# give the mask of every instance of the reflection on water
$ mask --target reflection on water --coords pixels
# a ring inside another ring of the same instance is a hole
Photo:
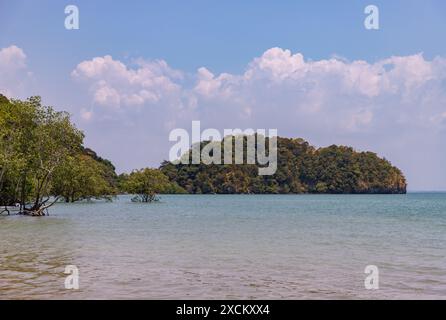
[[[0,298],[39,299],[102,299],[107,298],[128,299],[187,298],[233,299],[244,298],[271,299],[332,298],[336,299],[359,298],[423,298],[446,299],[446,194],[411,194],[387,196],[313,196],[309,195],[293,196],[164,196],[161,203],[148,205],[131,203],[130,198],[123,196],[113,203],[100,203],[59,204],[52,208],[51,216],[42,218],[15,216],[0,216]],[[364,267],[371,264],[378,265],[380,273],[380,289],[375,291],[364,290]],[[76,265],[80,272],[80,290],[74,291],[64,289],[64,270],[66,265]]]

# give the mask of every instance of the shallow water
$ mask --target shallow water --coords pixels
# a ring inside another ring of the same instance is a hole
[[[446,299],[446,194],[420,194],[401,195],[192,195],[162,196],[162,202],[148,205],[132,203],[129,196],[121,196],[112,203],[104,202],[69,204],[58,204],[51,209],[51,216],[42,218],[7,216],[0,216],[0,298],[39,299],[102,299],[106,298],[129,299],[239,299],[388,299],[421,298]],[[366,290],[364,286],[364,267],[375,264],[379,269],[379,290]],[[68,290],[64,288],[66,265],[76,265],[80,273],[80,290]]]

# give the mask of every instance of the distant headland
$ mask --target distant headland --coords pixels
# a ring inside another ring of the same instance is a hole
[[[165,175],[188,193],[197,194],[297,194],[303,193],[326,194],[406,194],[406,180],[401,170],[391,164],[388,160],[380,158],[374,152],[358,152],[350,147],[334,145],[322,148],[315,148],[306,141],[300,138],[294,139],[277,137],[277,172],[272,176],[258,176],[258,166],[254,164],[211,165],[199,164],[175,164],[166,161],[162,163],[160,169]]]

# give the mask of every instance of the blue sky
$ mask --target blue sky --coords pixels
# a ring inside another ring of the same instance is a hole
[[[446,27],[446,3],[440,0],[362,1],[253,1],[106,1],[102,0],[86,1],[16,1],[2,0],[0,6],[2,36],[0,44],[3,48],[13,43],[31,53],[36,64],[43,65],[60,60],[58,65],[66,68],[92,56],[109,54],[121,58],[136,56],[165,59],[175,68],[190,71],[204,65],[217,72],[236,72],[242,70],[251,59],[269,48],[277,46],[300,52],[312,59],[321,59],[336,54],[352,60],[357,59],[372,61],[393,55],[405,55],[422,52],[428,57],[446,54],[446,44],[443,40]],[[382,32],[371,32],[363,29],[364,9],[367,4],[376,4],[380,9]],[[67,4],[77,4],[81,14],[81,29],[75,32],[68,32],[63,28],[64,9]]]
[[[374,150],[402,168],[409,180],[409,188],[419,190],[446,189],[446,175],[443,165],[446,157],[445,138],[443,115],[446,77],[443,73],[446,54],[446,1],[436,1],[132,1],[20,1],[0,0],[0,50],[15,46],[24,54],[23,65],[15,69],[0,62],[0,88],[11,95],[23,98],[32,94],[41,94],[45,102],[71,112],[78,126],[87,133],[86,143],[114,162],[121,172],[148,165],[155,166],[169,154],[168,132],[173,125],[190,128],[190,120],[202,120],[205,124],[223,128],[242,126],[278,128],[279,135],[300,136],[317,145],[349,144],[361,150]],[[64,27],[64,7],[69,4],[76,4],[80,11],[80,30],[67,31]],[[380,10],[380,30],[366,30],[363,25],[365,6],[374,3]],[[154,97],[130,101],[148,82],[159,79],[163,84],[150,85]],[[396,72],[380,77],[390,63]],[[413,147],[421,144],[426,150],[414,154]],[[94,76],[90,70],[106,63],[107,71],[95,69]],[[309,82],[295,77],[304,70]],[[340,88],[338,82],[340,78],[352,82]],[[4,50],[4,56],[18,54],[16,50]],[[356,65],[354,61],[364,61],[367,65]],[[248,71],[256,77],[248,79]],[[332,58],[343,63],[340,67]],[[330,67],[321,69],[326,62]],[[218,77],[228,73],[231,77]],[[305,63],[300,63],[300,53]]]

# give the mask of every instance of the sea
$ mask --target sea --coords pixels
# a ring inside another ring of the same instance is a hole
[[[0,215],[0,299],[446,299],[446,193],[410,193],[405,195],[162,195],[157,203],[133,203],[130,195],[117,196],[113,201],[88,201],[70,204],[60,203],[53,206],[47,217],[31,217],[16,215]]]

